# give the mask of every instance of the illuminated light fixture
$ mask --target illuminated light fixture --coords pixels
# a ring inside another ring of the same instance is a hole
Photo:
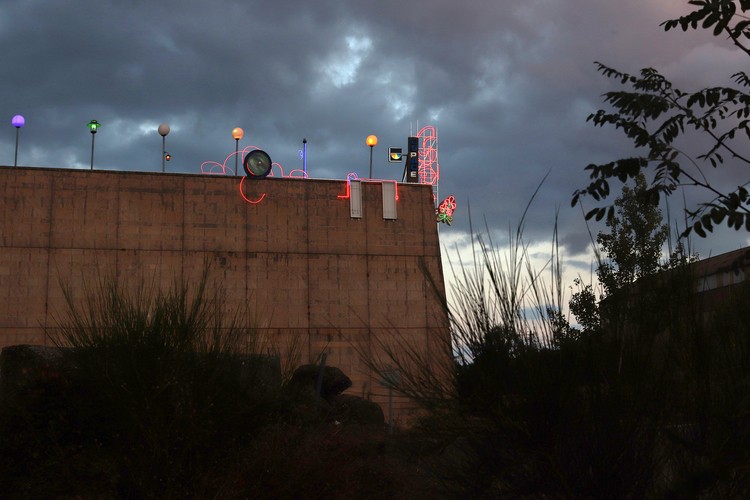
[[[170,131],[169,124],[163,123],[159,125],[157,131],[162,137],[162,172],[165,172],[165,160],[169,161],[171,157],[165,150],[165,140]]]
[[[97,120],[91,120],[87,125],[92,135],[91,134],[92,139],[91,156],[90,170],[93,170],[94,158],[95,134],[97,133],[98,129],[101,125]]]
[[[236,142],[235,157],[235,176],[238,176],[238,161],[239,153],[238,146],[239,142],[244,136],[244,130],[239,127],[235,127],[231,133]]]
[[[243,166],[247,176],[254,178],[265,178],[271,171],[272,165],[272,161],[269,155],[264,151],[257,149],[247,154],[243,162]]]
[[[12,117],[11,123],[16,129],[15,155],[14,162],[14,167],[18,166],[17,165],[18,152],[19,136],[20,129],[25,125],[25,118],[21,115],[16,115]]]
[[[371,180],[372,176],[372,169],[373,149],[375,145],[377,145],[378,140],[377,136],[373,135],[368,135],[366,139],[366,143],[370,148],[370,160],[369,177]]]
[[[98,130],[98,128],[102,125],[96,120],[91,120],[87,125],[87,126],[92,134],[96,134]]]
[[[389,160],[388,161],[392,163],[399,163],[403,160],[403,155],[402,148],[390,147],[389,146],[389,151],[388,156]]]

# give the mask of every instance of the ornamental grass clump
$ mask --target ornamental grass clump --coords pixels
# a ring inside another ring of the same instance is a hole
[[[57,327],[47,334],[64,353],[62,365],[66,371],[54,390],[46,391],[35,400],[55,413],[38,429],[23,427],[39,418],[36,406],[17,411],[13,423],[19,436],[44,436],[44,443],[30,438],[3,450],[5,459],[37,464],[28,471],[17,467],[15,472],[47,476],[54,467],[71,468],[68,477],[51,484],[24,482],[21,477],[6,481],[8,487],[32,488],[33,493],[113,495],[132,498],[161,497],[181,497],[195,495],[232,461],[257,430],[270,421],[272,404],[280,379],[278,358],[260,337],[247,311],[228,311],[221,299],[221,289],[212,283],[206,270],[195,283],[176,282],[166,291],[142,282],[102,278],[80,299],[64,288],[67,310],[57,318]],[[93,463],[101,473],[90,483],[81,480]]]

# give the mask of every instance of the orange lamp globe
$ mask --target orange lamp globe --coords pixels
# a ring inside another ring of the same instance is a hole
[[[232,130],[232,137],[236,140],[238,141],[242,139],[244,135],[244,130],[241,128],[237,127]]]
[[[378,140],[377,136],[373,135],[369,135],[366,139],[366,144],[371,147],[373,147],[377,144]]]

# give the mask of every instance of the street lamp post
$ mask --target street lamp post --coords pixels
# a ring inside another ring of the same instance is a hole
[[[241,127],[237,127],[232,130],[232,137],[236,140],[235,161],[235,176],[238,176],[238,147],[239,141],[244,137],[244,131]]]
[[[372,179],[372,173],[373,153],[373,149],[376,144],[377,144],[378,140],[377,136],[373,135],[369,135],[366,139],[366,143],[370,148],[370,159],[369,178]]]
[[[12,119],[12,124],[16,129],[15,155],[14,160],[14,167],[18,166],[17,165],[18,152],[19,136],[20,129],[25,125],[25,118],[21,115],[15,115]]]
[[[167,154],[165,150],[165,141],[166,137],[170,131],[169,125],[163,122],[158,128],[158,132],[162,137],[162,172],[165,172],[165,162]]]
[[[91,156],[90,170],[93,170],[94,157],[94,153],[95,135],[98,129],[102,125],[96,120],[91,120],[87,125],[92,135],[92,139]]]
[[[307,141],[304,137],[302,142],[303,144],[302,156],[303,166],[303,172],[305,177],[307,177],[307,155],[306,151],[307,147]]]

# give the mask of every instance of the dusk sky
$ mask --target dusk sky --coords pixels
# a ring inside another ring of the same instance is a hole
[[[198,174],[204,160],[222,162],[235,148],[230,130],[241,126],[246,134],[239,146],[258,145],[287,171],[302,166],[298,154],[303,137],[308,140],[308,173],[315,178],[344,179],[349,171],[367,176],[369,157],[365,136],[376,133],[374,176],[400,180],[402,167],[386,161],[387,146],[406,146],[407,135],[428,124],[438,129],[441,197],[453,194],[459,203],[453,227],[441,226],[441,241],[450,247],[467,243],[469,202],[476,227],[487,221],[499,244],[516,223],[540,180],[550,172],[528,216],[524,238],[547,249],[558,209],[560,238],[570,270],[588,271],[590,242],[580,209],[569,208],[572,191],[587,184],[586,165],[636,154],[629,141],[617,132],[592,126],[585,118],[602,106],[601,94],[619,87],[596,72],[595,60],[633,74],[645,66],[657,68],[686,91],[728,82],[732,73],[747,68],[748,60],[726,40],[701,32],[663,31],[660,22],[691,11],[685,0],[526,0],[519,2],[488,0],[274,1],[4,0],[0,9],[0,38],[3,47],[0,107],[6,129],[0,136],[0,165],[13,165],[15,137],[11,116],[22,113],[27,121],[20,133],[18,165],[63,168],[89,168],[91,138],[86,125],[93,118],[103,124],[96,137],[95,169],[161,171],[161,139],[156,130],[161,122],[171,126],[166,149],[173,155],[167,171]],[[693,242],[702,257],[747,245],[747,234],[722,231],[704,241]],[[730,168],[715,172],[731,187],[749,180]],[[672,215],[680,216],[682,194],[672,202]],[[688,191],[688,204],[697,199]]]

